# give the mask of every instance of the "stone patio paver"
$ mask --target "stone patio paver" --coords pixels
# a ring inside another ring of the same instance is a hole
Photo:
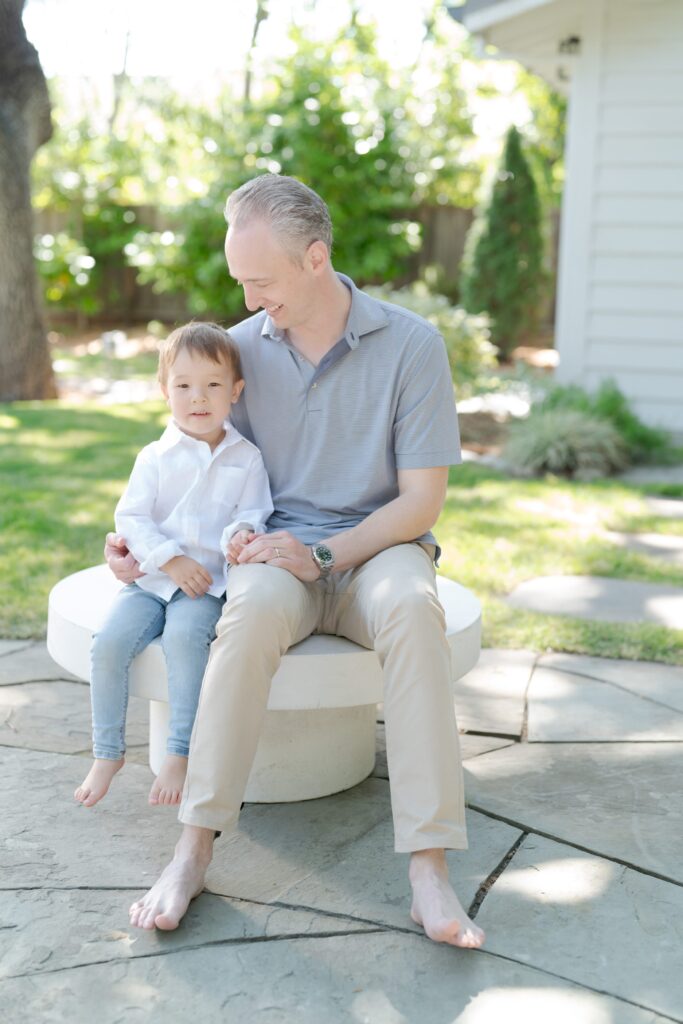
[[[578,676],[558,669],[537,667],[534,672],[528,694],[528,742],[617,741],[683,741],[683,712],[673,710],[669,707],[629,692],[610,682]]]
[[[679,969],[683,941],[683,888],[535,835],[526,838],[484,902],[478,921],[489,935],[488,950],[510,956],[589,987],[621,996],[679,1020],[683,1017],[683,975]]]
[[[77,968],[4,982],[3,1003],[9,1019],[41,1020],[41,1024],[91,1024],[112,1024],[139,1019],[154,1024],[186,1024],[187,1020],[201,1019],[204,1024],[223,1024],[227,1021],[267,1021],[271,1024],[439,1024],[496,1024],[510,1020],[533,1024],[658,1024],[665,1019],[619,999],[583,989],[522,964],[512,963],[484,952],[456,951],[408,933],[353,934],[323,939],[316,935],[283,941],[247,941],[238,945],[219,945]]]
[[[28,683],[0,687],[0,745],[20,747],[29,749],[67,753],[91,752],[91,712],[89,687],[75,682],[57,680],[52,682]],[[134,697],[129,700],[126,734],[128,743],[134,745],[145,744],[148,738],[148,702]]]
[[[516,744],[475,758],[465,764],[467,796],[469,804],[519,825],[577,846],[683,883],[683,864],[680,838],[683,833],[683,743],[592,743],[542,744]]]
[[[457,720],[460,730],[515,736],[521,735],[524,711],[524,697],[536,657],[534,652],[522,650],[506,650],[484,649],[476,667],[455,683],[454,689]]]
[[[0,658],[0,685],[8,685],[26,682],[54,680],[70,680],[81,683],[73,676],[54,662],[48,653],[44,642],[35,642],[24,648],[11,651]]]
[[[371,926],[310,911],[271,907],[204,893],[192,903],[180,930],[168,933],[133,929],[128,924],[128,908],[136,893],[130,890],[39,889],[0,892],[0,980],[20,975],[60,971],[89,964],[163,955],[176,951],[221,942],[231,942],[256,938],[277,938],[294,935],[366,930]]]
[[[31,640],[16,640],[0,639],[0,658],[5,656],[27,648],[31,644]]]
[[[510,605],[532,611],[609,622],[649,622],[677,629],[683,628],[683,588],[660,584],[653,584],[599,577],[567,575],[540,577],[523,582],[505,599]]]
[[[633,694],[656,701],[672,709],[683,713],[683,666],[665,664],[654,662],[639,662],[561,653],[553,653],[540,656],[536,669],[548,668],[562,671],[574,675],[608,681]]]

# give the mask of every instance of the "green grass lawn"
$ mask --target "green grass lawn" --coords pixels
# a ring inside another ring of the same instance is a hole
[[[474,590],[484,605],[484,645],[490,646],[570,651],[613,657],[654,660],[683,664],[683,631],[633,624],[623,626],[547,616],[509,608],[501,598],[518,583],[533,576],[556,574],[591,574],[683,586],[683,571],[658,560],[624,551],[604,537],[604,530],[683,533],[683,521],[653,517],[643,499],[644,490],[615,482],[575,483],[562,480],[515,481],[475,464],[452,468],[447,502],[436,532],[444,550],[440,570]],[[44,636],[48,593],[52,585],[66,574],[101,561],[104,533],[113,527],[113,510],[139,448],[159,435],[168,415],[162,402],[126,406],[82,405],[48,402],[0,406],[0,572],[3,583],[0,600],[0,637]]]

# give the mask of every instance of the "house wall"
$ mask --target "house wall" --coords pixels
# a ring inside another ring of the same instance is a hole
[[[585,0],[582,12],[582,54],[575,67],[571,89],[566,162],[567,182],[562,218],[557,334],[561,378],[594,389],[604,378],[613,377],[644,419],[683,435],[683,4],[678,0]]]

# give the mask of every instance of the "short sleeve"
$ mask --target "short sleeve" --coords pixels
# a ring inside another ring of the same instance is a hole
[[[431,331],[428,336],[421,340],[413,358],[408,361],[404,369],[394,427],[394,449],[397,469],[429,468],[461,463],[460,438],[453,385],[444,342],[439,334]]]

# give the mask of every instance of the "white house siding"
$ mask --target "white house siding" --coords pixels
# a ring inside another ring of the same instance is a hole
[[[683,4],[678,0],[586,0],[582,13],[582,54],[575,67],[571,90],[567,159],[567,185],[563,211],[557,334],[560,363],[559,378],[595,389],[604,378],[614,378],[643,418],[683,435]]]

